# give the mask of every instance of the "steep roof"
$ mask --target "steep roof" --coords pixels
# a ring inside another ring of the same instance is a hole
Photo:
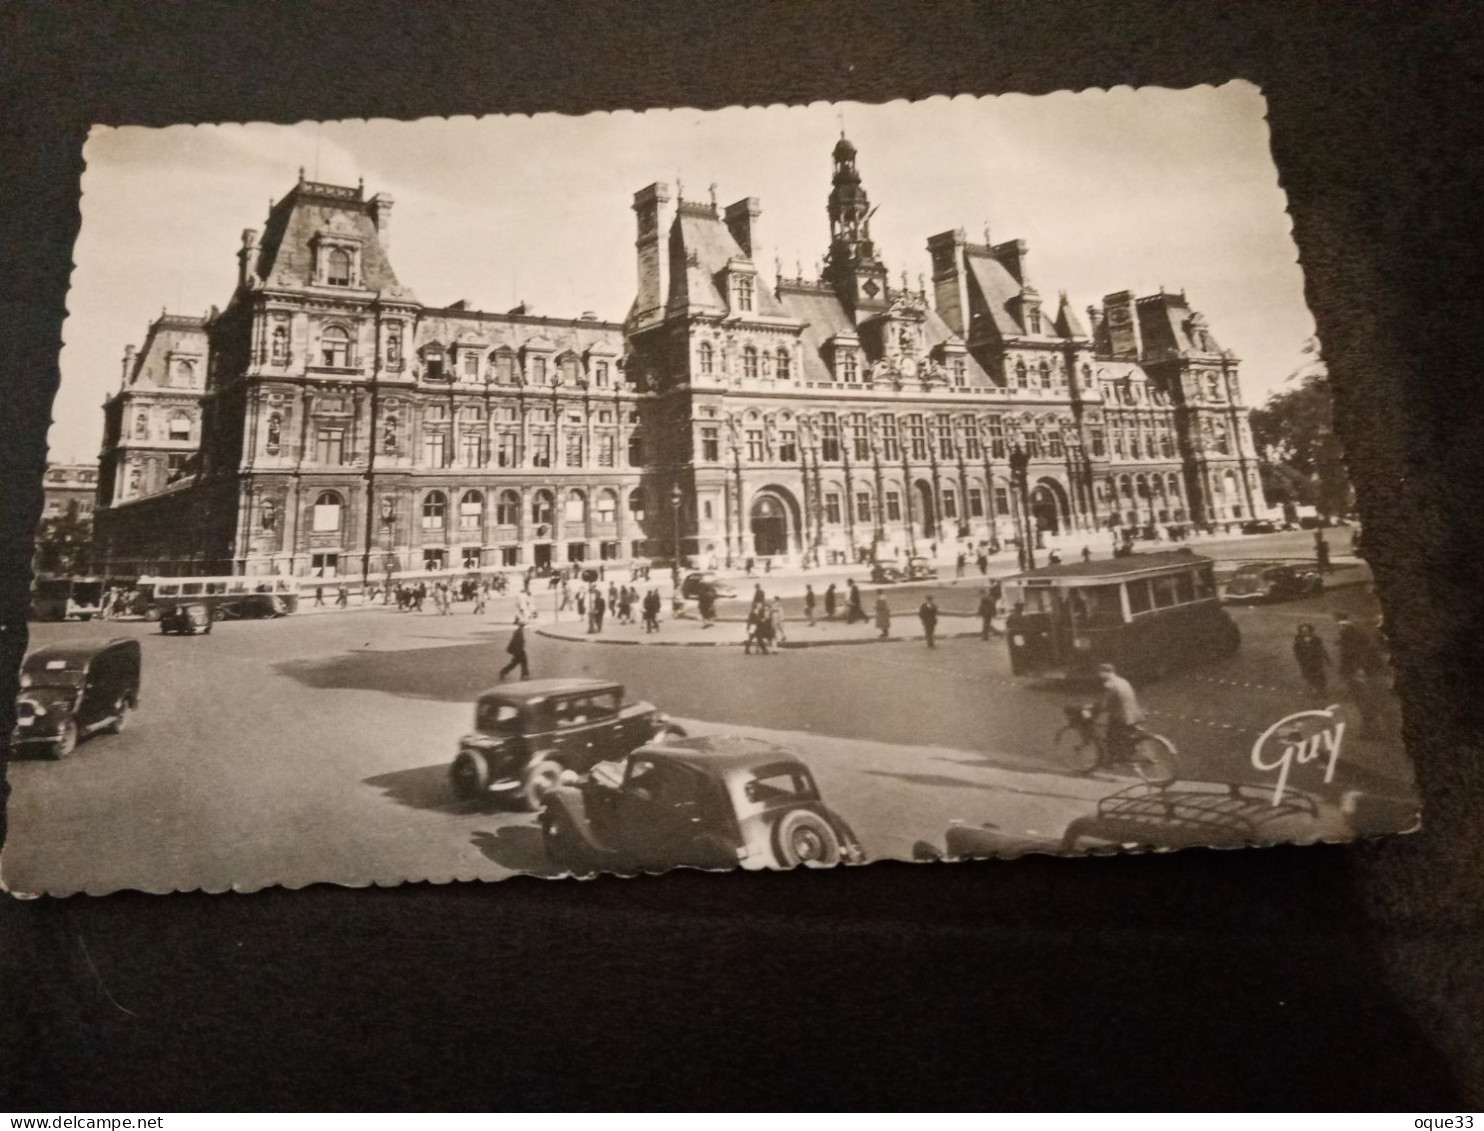
[[[729,299],[720,285],[720,276],[732,259],[751,260],[736,241],[724,222],[711,206],[682,201],[678,206],[671,233],[670,255],[672,264],[669,303],[702,307],[724,312],[729,311]],[[776,316],[785,313],[760,279],[754,293],[755,313]]]
[[[361,278],[363,287],[379,291],[398,286],[398,282],[381,242],[371,211],[372,203],[364,200],[362,190],[302,181],[271,209],[260,243],[254,273],[260,280],[271,285],[306,286],[312,282],[314,261],[311,241],[318,232],[356,236],[361,242]]]
[[[1060,303],[1053,324],[1058,334],[1064,338],[1075,338],[1084,339],[1088,337],[1087,331],[1070,302],[1064,290],[1060,296]]]
[[[1207,343],[1203,344],[1193,335],[1194,323],[1200,317],[1191,311],[1184,295],[1162,293],[1139,299],[1136,305],[1145,357],[1187,353],[1216,353],[1221,348],[1212,335],[1206,330]]]
[[[803,376],[806,381],[830,381],[833,375],[823,355],[825,342],[843,331],[855,332],[854,323],[848,311],[833,290],[824,285],[804,284],[785,284],[780,289],[777,302],[781,313],[805,324],[801,339],[803,347]]]
[[[971,289],[970,307],[974,315],[988,318],[991,326],[1000,337],[1019,336],[1025,332],[1013,312],[1012,302],[1021,296],[1022,287],[1000,261],[990,256],[977,254],[971,251],[965,255]],[[971,320],[971,334],[977,337],[977,328]]]

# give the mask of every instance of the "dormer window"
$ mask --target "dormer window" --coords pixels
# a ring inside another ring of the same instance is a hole
[[[326,282],[332,286],[349,286],[351,281],[351,256],[347,251],[341,248],[331,248],[328,252],[326,260]]]
[[[388,330],[387,345],[387,357],[389,366],[394,369],[402,367],[402,335],[400,327],[394,326]]]
[[[531,375],[533,383],[540,385],[546,383],[547,379],[547,358],[538,356],[533,358],[531,362]]]
[[[736,310],[749,312],[753,310],[754,298],[754,279],[748,275],[738,275],[735,282]]]
[[[609,387],[610,376],[609,363],[605,361],[597,361],[594,367],[595,383],[598,388],[605,388]]]
[[[465,350],[462,356],[462,370],[464,378],[472,380],[477,379],[479,375],[479,356],[474,350]]]
[[[859,365],[857,357],[853,351],[845,351],[839,357],[839,378],[843,383],[854,384],[859,381]]]
[[[1028,318],[1030,333],[1034,335],[1040,335],[1042,332],[1042,321],[1039,309],[1033,308],[1029,311]]]
[[[444,379],[444,355],[442,349],[436,346],[424,347],[421,352],[425,380],[439,381]]]
[[[567,355],[559,361],[559,370],[560,374],[559,383],[565,385],[575,385],[579,383],[580,369],[579,361],[575,356]]]
[[[967,382],[967,374],[966,363],[963,358],[954,358],[952,361],[952,376],[954,387],[964,387]]]

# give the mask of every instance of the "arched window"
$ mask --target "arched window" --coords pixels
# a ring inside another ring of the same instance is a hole
[[[422,529],[430,531],[439,531],[445,529],[447,506],[447,497],[440,491],[431,491],[425,496],[422,507]]]
[[[1119,478],[1119,494],[1123,499],[1133,499],[1133,483],[1131,477],[1125,474]]]
[[[551,492],[543,489],[536,492],[532,498],[532,509],[531,513],[532,521],[535,525],[549,525],[553,522],[554,500]]]
[[[595,519],[598,523],[611,524],[616,521],[617,503],[617,493],[611,489],[603,489],[598,492],[595,504]]]
[[[503,527],[513,527],[518,525],[519,521],[521,503],[519,494],[514,489],[501,490],[497,500],[495,519],[497,525]]]
[[[287,327],[279,326],[273,330],[271,338],[271,359],[273,365],[285,365],[289,359],[289,337]]]
[[[191,425],[189,417],[186,413],[177,411],[170,416],[168,424],[168,438],[173,441],[189,441],[191,432]]]
[[[780,347],[777,352],[776,359],[776,379],[781,380],[791,380],[791,358],[787,349]]]
[[[312,519],[312,531],[318,533],[338,532],[341,528],[343,505],[343,501],[340,495],[332,490],[319,493],[314,505]]]
[[[1028,370],[1023,360],[1016,360],[1015,369],[1015,377],[1017,387],[1022,388],[1028,387]]]
[[[713,348],[709,342],[702,342],[699,347],[698,353],[700,372],[705,375],[711,375],[714,370],[714,353]]]
[[[477,531],[481,529],[483,516],[484,500],[482,493],[474,490],[465,492],[461,498],[459,509],[459,529],[466,531]]]
[[[584,522],[586,517],[586,498],[580,490],[572,489],[567,496],[564,509],[564,521],[573,524],[580,524]]]
[[[1178,477],[1174,472],[1167,475],[1167,484],[1169,496],[1173,499],[1179,500],[1181,496]]]
[[[349,336],[345,329],[332,325],[324,330],[321,337],[323,364],[330,367],[349,367],[351,363],[350,358],[350,343]]]
[[[351,281],[351,256],[347,251],[341,248],[331,248],[327,256],[326,265],[326,280],[329,285],[336,286],[349,286]]]
[[[191,362],[182,360],[175,363],[175,386],[185,388],[193,388],[195,384],[195,369]]]
[[[1040,386],[1044,389],[1050,389],[1052,384],[1051,379],[1051,372],[1049,364],[1045,360],[1041,360],[1039,367]]]
[[[743,374],[746,379],[756,379],[758,375],[758,352],[753,346],[746,346],[743,352]]]

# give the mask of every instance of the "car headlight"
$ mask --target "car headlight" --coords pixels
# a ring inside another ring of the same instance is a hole
[[[34,716],[41,717],[47,715],[47,709],[43,704],[33,701],[27,701],[31,707]]]
[[[1092,642],[1090,638],[1080,635],[1073,638],[1072,644],[1074,649],[1081,652],[1086,652],[1091,650],[1092,646]]]

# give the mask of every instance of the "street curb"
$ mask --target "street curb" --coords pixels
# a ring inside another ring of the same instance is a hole
[[[693,648],[743,648],[746,641],[686,641],[604,638],[600,636],[571,636],[536,628],[535,635],[571,643],[618,646]],[[800,641],[786,641],[774,646],[775,650],[799,650],[803,649],[915,642],[925,641],[923,636],[890,636],[884,639],[874,635],[868,637],[840,640]],[[979,639],[979,632],[940,634],[938,639]]]

